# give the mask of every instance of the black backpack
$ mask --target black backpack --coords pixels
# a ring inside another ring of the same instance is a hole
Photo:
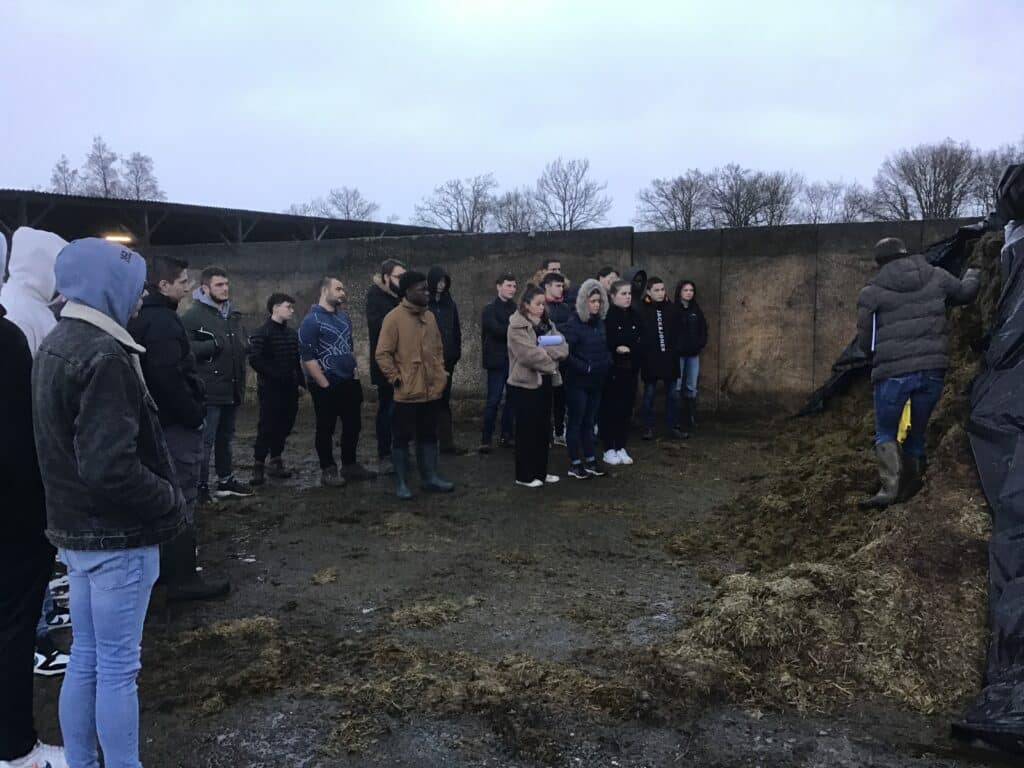
[[[1007,167],[997,187],[997,203],[996,210],[1000,217],[1005,221],[1024,219],[1024,164],[1015,164]]]

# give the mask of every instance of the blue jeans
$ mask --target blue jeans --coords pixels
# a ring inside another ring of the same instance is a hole
[[[896,440],[900,420],[905,404],[909,398],[911,405],[911,425],[903,445],[903,450],[907,455],[918,458],[925,457],[925,436],[928,420],[942,393],[945,370],[924,370],[882,380],[874,384],[874,397],[876,445]]]
[[[666,407],[665,408],[666,425],[670,430],[675,428],[678,423],[679,393],[674,381],[664,381]],[[654,413],[654,403],[658,381],[644,382],[642,402],[642,415],[644,427],[648,429],[653,429],[655,424]]]
[[[700,364],[700,360],[699,356],[686,356],[680,358],[680,377],[676,383],[676,389],[680,394],[684,394],[687,399],[696,399],[698,391],[698,383]]]
[[[487,397],[484,412],[482,443],[488,443],[493,436],[497,420],[498,410],[504,395],[509,371],[507,366],[500,369],[487,369]],[[501,437],[513,435],[514,426],[513,411],[506,394],[501,421]]]
[[[218,479],[223,481],[231,478],[233,473],[232,444],[235,432],[237,405],[207,405],[205,412],[205,427],[203,437],[203,458],[200,470],[200,485],[207,485],[209,481],[209,464],[212,453]]]
[[[564,389],[567,409],[567,424],[565,435],[569,456],[572,463],[580,463],[584,458],[588,461],[596,458],[595,449],[594,426],[600,407],[602,393],[600,389],[590,390],[577,387],[566,386]]]
[[[139,753],[138,697],[136,679],[140,666],[142,631],[151,591],[159,573],[159,547],[152,546],[134,549],[93,551],[60,549],[61,558],[67,565],[70,585],[69,600],[73,626],[73,637],[69,663],[60,694],[59,715],[68,764],[78,768],[98,768],[97,739],[107,768],[140,768]]]

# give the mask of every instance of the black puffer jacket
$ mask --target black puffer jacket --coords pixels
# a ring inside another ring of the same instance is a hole
[[[365,314],[367,323],[370,346],[369,352],[371,383],[376,386],[388,385],[387,379],[383,376],[375,359],[376,349],[384,317],[400,304],[400,299],[385,283],[381,275],[375,275],[371,286],[368,290],[365,302]]]
[[[129,322],[128,330],[136,341],[146,349],[141,362],[147,386],[159,409],[159,419],[162,426],[178,425],[191,429],[198,429],[203,423],[205,415],[205,385],[199,375],[196,360],[192,351],[188,334],[177,312],[178,303],[160,294],[158,290],[151,286],[149,295],[144,298],[139,314]]]
[[[674,381],[679,378],[679,353],[677,343],[678,328],[675,305],[669,301],[653,302],[648,295],[638,306],[638,313],[641,323],[641,376],[644,382],[661,381]]]
[[[430,295],[429,308],[435,317],[442,339],[444,358],[444,366],[447,372],[451,373],[461,358],[462,352],[462,335],[457,305],[450,293],[451,285],[451,277],[443,267],[435,266],[429,270],[427,278]],[[443,277],[446,281],[446,286],[439,298],[437,294],[437,285]]]
[[[612,365],[618,369],[630,369],[634,371],[638,370],[641,362],[640,355],[641,332],[639,319],[631,307],[623,309],[612,304],[609,308],[605,321],[607,342],[612,358]],[[626,347],[631,351],[627,354],[615,351],[620,347]]]
[[[494,301],[484,307],[481,314],[481,329],[482,339],[481,344],[483,368],[490,370],[499,370],[508,366],[509,362],[507,340],[509,321],[516,310],[516,300],[503,301],[497,296]]]
[[[226,317],[215,307],[197,299],[182,317],[183,324],[190,337],[191,346],[197,362],[198,372],[206,387],[206,404],[218,406],[243,404],[245,398],[247,339],[241,324],[241,313],[230,309]]]
[[[565,385],[579,389],[592,390],[601,389],[611,363],[604,320],[608,309],[607,295],[596,280],[588,279],[582,284],[575,300],[575,309],[561,330],[569,348],[569,355],[562,368]],[[602,303],[598,315],[591,315],[588,305],[588,297],[593,290],[599,290]]]
[[[678,282],[674,296],[677,309],[677,345],[680,357],[692,357],[700,355],[707,343],[708,335],[707,323],[703,312],[696,299],[696,286],[694,286],[694,298],[689,302],[689,306],[684,306],[679,298],[680,290],[684,284],[693,284],[691,280]]]
[[[258,386],[292,389],[304,385],[304,377],[301,367],[297,332],[285,323],[279,323],[269,319],[249,337],[249,364],[257,374]]]
[[[952,304],[966,304],[973,301],[979,289],[977,274],[970,270],[961,281],[944,269],[931,265],[923,255],[908,255],[896,258],[884,264],[876,276],[860,293],[857,318],[858,342],[862,350],[871,355],[873,338],[872,382],[918,371],[944,369],[948,367],[946,317],[947,301]]]

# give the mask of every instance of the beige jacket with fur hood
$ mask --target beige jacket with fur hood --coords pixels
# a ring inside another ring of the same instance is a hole
[[[568,345],[563,338],[562,343],[554,346],[544,347],[539,346],[534,325],[518,310],[511,316],[507,337],[507,342],[509,357],[509,375],[507,381],[508,385],[529,389],[538,389],[541,385],[543,375],[551,375],[553,386],[560,386],[562,381],[557,362],[567,359],[568,353]],[[550,334],[561,334],[552,322]]]

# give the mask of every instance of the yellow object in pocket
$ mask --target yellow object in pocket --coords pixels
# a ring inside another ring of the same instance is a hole
[[[911,411],[911,405],[909,399],[904,406],[900,420],[897,433],[897,440],[901,445],[905,440],[911,425],[910,417]]]

